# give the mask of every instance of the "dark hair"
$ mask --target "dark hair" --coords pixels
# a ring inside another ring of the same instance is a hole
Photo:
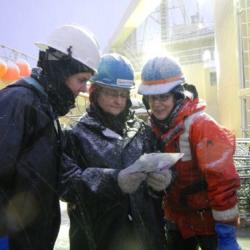
[[[193,99],[195,99],[199,97],[197,89],[196,89],[195,85],[186,83],[184,85],[185,90],[189,92],[193,95]]]
[[[40,51],[39,54],[39,59],[37,65],[37,66],[42,68],[45,73],[49,75],[51,74],[55,74],[59,71],[61,75],[63,71],[64,79],[65,79],[70,76],[81,72],[90,72],[93,76],[95,72],[90,68],[82,63],[73,58],[70,50],[68,54],[65,54],[59,51],[52,48],[50,48],[45,51]]]

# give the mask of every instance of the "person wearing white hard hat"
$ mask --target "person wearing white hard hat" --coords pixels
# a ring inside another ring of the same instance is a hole
[[[95,72],[100,58],[98,45],[93,36],[83,28],[77,26],[65,25],[53,31],[46,42],[37,44],[40,50],[38,64],[39,68],[34,68],[31,76],[19,80],[0,91],[0,129],[1,133],[0,146],[1,150],[0,155],[0,230],[1,244],[11,250],[52,250],[59,230],[60,222],[60,211],[58,193],[62,144],[61,128],[57,117],[64,115],[74,106],[75,98],[81,91],[86,91],[86,83]]]
[[[141,75],[142,81],[138,90],[139,94],[143,95],[143,100],[149,111],[152,128],[158,140],[158,148],[163,152],[180,152],[185,155],[173,167],[173,179],[171,184],[165,192],[164,203],[164,216],[166,220],[167,250],[195,250],[198,246],[203,250],[236,250],[240,249],[236,239],[236,228],[239,216],[236,191],[240,186],[240,181],[234,164],[233,157],[235,146],[235,137],[230,131],[224,128],[205,112],[205,103],[198,98],[198,94],[195,87],[186,83],[181,67],[174,59],[168,56],[160,56],[149,59],[143,67]]]

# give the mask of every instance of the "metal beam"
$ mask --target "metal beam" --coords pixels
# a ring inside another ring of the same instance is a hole
[[[104,51],[107,52],[112,48],[110,47],[116,47],[122,44],[133,31],[138,27],[155,8],[160,4],[161,0],[132,0],[124,16],[112,38],[110,40],[107,47],[106,47]]]

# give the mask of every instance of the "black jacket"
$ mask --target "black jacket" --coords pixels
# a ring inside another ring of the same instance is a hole
[[[68,207],[70,222],[70,250],[120,250],[124,249],[147,250],[164,250],[161,207],[161,198],[152,198],[145,183],[134,194],[130,195],[123,194],[117,183],[117,176],[120,170],[129,166],[144,153],[153,151],[150,145],[153,144],[150,130],[142,121],[134,118],[126,122],[126,132],[123,137],[106,128],[90,115],[86,114],[74,128],[66,132],[67,143],[66,147],[68,154],[65,158],[65,165],[74,164],[68,156],[76,160],[75,171],[72,170],[72,166],[64,181],[64,187],[63,198],[70,203]],[[81,166],[81,170],[76,166]]]
[[[52,250],[59,229],[60,221],[60,215],[59,202],[57,192],[58,176],[59,170],[60,142],[59,127],[55,127],[55,120],[54,115],[48,102],[47,97],[23,79],[14,84],[0,91],[0,184],[0,235],[8,235],[11,250]]]

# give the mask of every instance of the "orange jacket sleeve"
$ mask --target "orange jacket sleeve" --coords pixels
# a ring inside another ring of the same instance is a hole
[[[237,196],[236,192],[240,185],[240,179],[234,164],[233,156],[235,149],[235,136],[229,131],[218,124],[205,113],[195,120],[190,129],[190,142],[192,146],[193,157],[196,159],[197,164],[201,171],[207,183],[208,191],[208,197],[210,205],[211,206],[214,219],[218,221],[229,221],[238,217],[237,200]]]

